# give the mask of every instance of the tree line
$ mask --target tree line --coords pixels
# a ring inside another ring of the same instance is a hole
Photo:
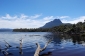
[[[85,32],[85,22],[79,22],[76,24],[64,24],[50,28],[29,28],[31,29],[23,28],[17,29],[13,29],[13,32],[58,32],[71,33],[78,33]]]

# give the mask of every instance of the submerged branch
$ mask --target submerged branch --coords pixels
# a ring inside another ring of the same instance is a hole
[[[39,51],[44,51],[48,45],[53,39],[52,37],[45,45],[44,48],[43,48]]]
[[[39,56],[40,51],[41,49],[39,43],[36,43],[37,47],[36,51],[35,52],[34,56]]]
[[[52,40],[54,38],[52,38],[45,44],[44,48],[41,49],[40,45],[41,44],[37,43],[36,42],[37,48],[35,52],[34,56],[39,56],[40,52],[44,51],[48,45]]]
[[[22,38],[20,41],[20,46],[16,48],[19,48],[20,52],[18,53],[23,54],[22,47]]]
[[[8,56],[9,53],[5,50],[3,50],[2,53],[6,56]]]
[[[12,47],[9,43],[4,40],[7,45],[8,43],[8,47]]]
[[[2,51],[1,46],[0,44],[0,53]]]
[[[7,47],[3,50],[2,50],[0,45],[0,51],[5,55],[3,56],[8,56],[10,54],[7,52],[7,48],[8,50],[11,46],[12,47],[9,43],[4,40],[7,45],[4,46]]]

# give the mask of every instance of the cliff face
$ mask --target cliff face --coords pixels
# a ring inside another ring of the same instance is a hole
[[[59,20],[61,19],[56,19],[52,21],[47,23],[42,27],[40,28],[50,28],[61,25],[62,24],[64,24]]]

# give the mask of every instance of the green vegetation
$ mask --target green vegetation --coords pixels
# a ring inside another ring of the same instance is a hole
[[[25,28],[22,29],[22,28],[18,29],[13,29],[13,32],[47,32],[51,30],[47,28],[42,29],[44,28],[33,28],[29,29]]]
[[[36,28],[30,29],[24,28],[26,29],[19,28],[21,29],[15,29],[12,31],[17,32],[56,32],[63,33],[74,34],[78,34],[83,33],[80,35],[85,35],[85,22],[79,22],[76,24],[63,24],[59,26],[56,26],[52,28]]]

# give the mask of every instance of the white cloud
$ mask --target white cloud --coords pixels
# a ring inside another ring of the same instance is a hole
[[[5,14],[7,15],[5,16],[0,17],[0,19],[7,20],[12,20],[17,18],[17,16],[10,16],[9,14]]]
[[[79,22],[84,22],[85,18],[85,16],[81,16],[77,18],[72,18],[75,20],[70,20],[70,21],[65,19],[61,21],[64,23],[70,23],[75,24]]]
[[[0,28],[37,28],[43,26],[45,24],[43,20],[41,19],[42,20],[37,19],[42,15],[40,14],[41,15],[37,14],[33,16],[29,16],[22,14],[19,16],[15,15],[17,16],[11,16],[8,14],[5,15],[7,16],[1,16],[0,19]],[[42,23],[42,21],[43,21],[43,22]]]
[[[71,18],[68,16],[57,16],[57,18],[62,19]]]
[[[44,17],[43,19],[45,23],[51,21],[55,19],[55,17],[53,16],[46,16],[48,17]]]
[[[44,18],[43,19],[47,21],[48,20],[50,20],[54,19],[54,16],[48,16]]]
[[[7,16],[1,16],[0,19],[0,28],[37,28],[42,26],[46,23],[55,19],[58,18],[64,23],[76,23],[80,21],[83,22],[85,20],[85,16],[83,16],[76,18],[72,18],[75,19],[71,21],[71,19],[70,18],[72,17],[66,16],[48,16],[41,18],[41,16],[40,18],[41,14],[37,14],[32,16],[29,16],[24,14],[12,16],[8,14],[5,15]],[[70,20],[68,20],[69,18]]]
[[[40,17],[42,15],[40,14],[41,15],[38,14],[36,15],[28,17],[34,19]]]
[[[20,19],[27,19],[29,17],[27,15],[21,14]]]

